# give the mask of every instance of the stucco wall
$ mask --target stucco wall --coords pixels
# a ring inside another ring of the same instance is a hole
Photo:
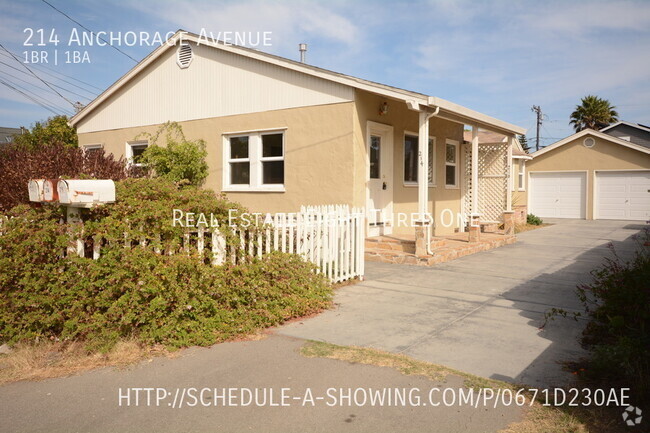
[[[527,178],[533,172],[556,171],[587,171],[587,194],[586,215],[587,219],[593,219],[594,188],[595,174],[596,170],[623,170],[650,169],[650,155],[629,148],[622,145],[610,142],[594,136],[587,135],[595,139],[596,143],[591,149],[583,145],[583,141],[587,136],[578,138],[564,145],[538,156],[534,156],[533,160],[527,162]]]
[[[233,132],[270,129],[286,127],[285,138],[285,192],[227,192],[229,198],[242,204],[252,211],[275,212],[289,212],[298,210],[301,205],[343,203],[353,203],[355,199],[352,137],[354,102],[334,104],[296,108],[180,122],[187,139],[204,139],[207,145],[209,170],[209,175],[205,186],[219,192],[222,188],[223,163],[222,158],[222,135]],[[159,126],[145,126],[79,134],[80,145],[102,142],[106,151],[117,156],[124,156],[127,141],[131,141],[141,132],[154,133]]]
[[[512,203],[513,207],[518,205],[523,206],[527,205],[527,173],[529,169],[530,160],[524,163],[525,167],[525,172],[523,184],[524,190],[520,191],[519,177],[518,175],[523,159],[513,159],[512,161],[513,169],[512,174],[513,178],[513,182]]]
[[[356,183],[364,187],[355,192],[355,202],[365,205],[366,157],[365,143],[367,120],[392,126],[394,130],[393,177],[393,212],[411,214],[417,212],[418,192],[417,186],[404,186],[404,131],[417,134],[418,128],[418,113],[407,108],[406,104],[362,91],[356,91],[356,114],[354,122],[355,154],[357,162],[355,176],[365,181]],[[436,220],[435,235],[451,234],[459,227],[456,218],[461,209],[461,189],[463,168],[463,125],[433,117],[430,121],[430,136],[436,137],[435,158],[435,167],[436,187],[429,187],[429,209]],[[445,142],[447,138],[460,142],[458,171],[459,185],[455,188],[445,188]],[[449,227],[443,227],[440,220],[443,209],[449,209],[453,214],[454,223]],[[413,234],[413,227],[399,227],[395,224],[393,233]],[[384,115],[379,115],[379,108],[385,101],[389,104],[389,112]]]

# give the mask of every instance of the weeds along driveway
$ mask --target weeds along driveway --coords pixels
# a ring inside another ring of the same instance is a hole
[[[564,370],[560,362],[576,359],[583,355],[578,339],[586,321],[558,317],[543,328],[545,312],[554,307],[572,311],[581,309],[574,291],[577,284],[591,281],[590,271],[612,255],[607,246],[611,242],[620,256],[629,257],[638,245],[632,237],[644,227],[642,222],[564,220],[553,220],[554,225],[519,234],[516,244],[477,254],[433,267],[421,267],[375,263],[366,263],[366,281],[340,289],[335,297],[336,308],[311,319],[290,324],[279,329],[280,334],[346,345],[367,346],[407,355],[482,376],[540,387],[570,384],[573,375]]]

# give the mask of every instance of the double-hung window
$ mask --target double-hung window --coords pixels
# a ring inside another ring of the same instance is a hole
[[[458,188],[458,151],[459,145],[457,141],[451,140],[446,140],[445,163],[445,184],[447,188]]]
[[[407,133],[404,137],[404,176],[403,180],[405,185],[417,185],[418,181],[419,153],[419,140],[417,135]],[[435,137],[429,137],[428,146],[428,180],[429,186],[435,186]]]
[[[519,191],[525,191],[525,160],[521,159],[520,159],[519,163],[518,178],[518,187]]]
[[[148,146],[148,141],[136,141],[134,142],[127,142],[126,149],[126,158],[129,164],[138,167],[143,165],[141,159],[142,155]]]
[[[99,143],[95,143],[93,144],[85,144],[82,146],[84,153],[89,153],[101,151],[103,148],[103,144]]]
[[[223,190],[228,191],[284,191],[284,130],[237,133],[224,135],[224,165]]]

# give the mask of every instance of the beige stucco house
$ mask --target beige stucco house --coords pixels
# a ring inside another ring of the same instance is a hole
[[[515,193],[513,201],[522,205],[527,205],[529,212],[541,217],[630,220],[650,220],[650,140],[645,145],[641,138],[631,140],[629,131],[622,136],[611,135],[607,132],[621,130],[613,126],[602,131],[587,129],[559,141],[531,154],[532,160],[525,162],[526,167],[524,191]]]
[[[464,230],[466,226],[457,215],[480,214],[484,220],[501,220],[503,212],[511,208],[510,175],[514,137],[525,132],[522,128],[442,99],[333,72],[251,49],[205,40],[196,35],[179,31],[167,43],[158,48],[70,120],[78,131],[80,145],[88,148],[103,147],[107,152],[132,158],[142,152],[148,143],[134,139],[143,132],[153,132],[167,121],[178,121],[188,138],[206,140],[210,172],[205,186],[224,193],[255,212],[294,212],[302,205],[347,204],[368,209],[368,234],[414,233],[409,220],[399,225],[395,214],[415,215],[417,221],[427,221],[427,213],[434,217],[434,234],[442,235]],[[479,129],[501,134],[503,141],[488,148],[478,148]],[[463,133],[466,126],[473,129],[473,135],[466,144]],[[421,167],[429,167],[428,176],[419,176]]]

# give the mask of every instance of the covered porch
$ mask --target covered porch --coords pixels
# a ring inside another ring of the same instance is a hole
[[[367,259],[402,263],[433,264],[514,242],[514,215],[512,211],[511,183],[512,154],[516,135],[525,133],[524,129],[441,99],[429,96],[425,103],[413,100],[405,102],[411,119],[417,118],[417,152],[413,154],[418,169],[429,167],[429,176],[418,176],[412,186],[417,195],[411,203],[417,204],[417,210],[407,233],[403,230],[395,234],[390,228],[391,220],[378,220],[376,215],[369,215],[369,236],[366,243]],[[472,138],[457,143],[455,156],[449,157],[444,152],[449,152],[449,140],[438,140],[443,152],[442,178],[456,176],[455,188],[458,192],[454,201],[440,199],[449,188],[446,182],[435,184],[435,169],[429,158],[436,158],[435,151],[431,153],[431,136],[438,137],[443,134],[430,131],[431,125],[436,119],[455,124],[461,130],[469,127]],[[381,159],[378,148],[382,143],[368,126],[368,154],[370,161],[370,186],[376,174],[376,190],[390,196],[392,192],[386,180],[392,178],[392,172],[388,177],[378,176]],[[453,232],[445,231],[442,236],[437,229],[441,223],[439,216],[444,206],[451,207],[449,213],[454,220],[465,221],[456,225]],[[504,139],[499,142],[479,144],[479,131],[490,131],[500,135]],[[382,126],[388,129],[387,135],[399,138],[399,133],[392,134],[392,126]],[[374,205],[378,201],[368,200],[368,209],[382,208]],[[404,167],[407,163],[404,148],[404,156],[395,151],[395,157],[404,157]],[[394,178],[395,183],[402,181],[397,174]],[[393,214],[392,201],[388,214]],[[373,166],[373,150],[376,160]]]

